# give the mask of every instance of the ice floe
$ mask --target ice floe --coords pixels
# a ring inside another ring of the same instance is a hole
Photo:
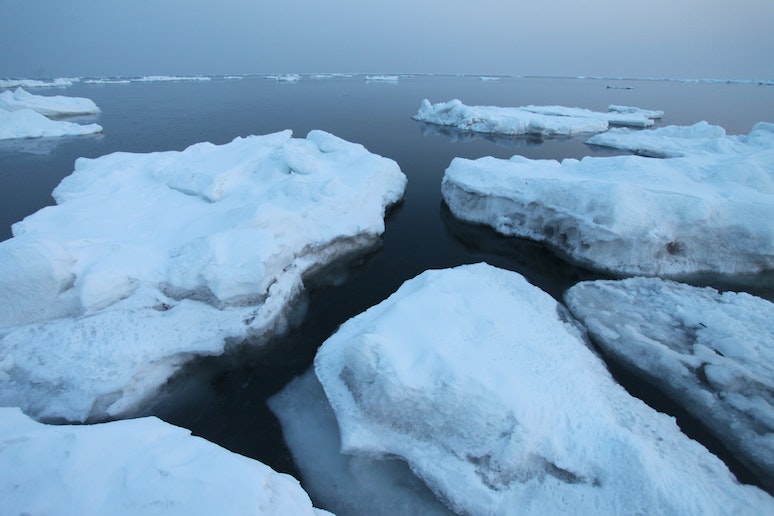
[[[0,93],[0,110],[13,111],[24,109],[31,109],[43,115],[50,117],[56,117],[89,114],[96,114],[101,110],[91,99],[79,97],[33,95],[20,87],[13,91],[7,91]]]
[[[621,125],[639,127],[648,127],[654,124],[653,119],[662,116],[662,112],[643,110],[631,107],[624,110],[622,106],[610,106],[618,108],[605,113],[579,108],[559,106],[535,106],[509,107],[487,106],[468,106],[456,99],[443,103],[432,104],[424,98],[417,113],[413,118],[418,121],[446,126],[452,126],[465,131],[511,135],[564,135],[568,136],[585,133],[595,133],[607,130],[610,125]]]
[[[283,436],[292,454],[305,488],[318,504],[340,516],[353,515],[387,516],[409,514],[447,516],[453,515],[412,472],[402,459],[386,460],[364,456],[340,454],[340,435],[335,416],[312,369],[291,382],[278,394],[268,400],[268,405],[277,416],[282,426]]]
[[[55,78],[51,79],[40,80],[36,79],[0,79],[0,88],[10,88],[23,87],[28,88],[51,87],[69,87],[81,80],[78,78]]]
[[[722,293],[710,288],[700,288],[655,278],[633,278],[628,280],[582,282],[570,288],[565,297],[570,309],[588,329],[601,348],[615,360],[650,381],[703,423],[743,462],[763,479],[769,489],[774,489],[774,304],[749,294],[729,292]]]
[[[264,78],[275,80],[279,82],[296,82],[300,80],[300,75],[296,74],[285,74],[281,75],[268,75]]]
[[[344,453],[372,457],[401,457],[451,509],[464,514],[605,514],[620,513],[701,514],[766,513],[774,511],[774,500],[758,488],[739,484],[720,460],[680,431],[673,420],[632,397],[613,380],[600,358],[592,352],[579,325],[560,304],[515,273],[480,264],[439,271],[428,271],[409,281],[386,300],[344,323],[319,349],[314,369],[337,416]]]
[[[442,184],[443,197],[454,215],[462,220],[489,225],[502,234],[529,238],[547,243],[560,253],[590,267],[618,274],[637,275],[679,276],[704,272],[724,274],[753,274],[774,269],[774,153],[774,124],[759,123],[746,137],[706,144],[716,150],[667,159],[655,159],[636,156],[556,160],[532,160],[517,156],[507,160],[486,157],[474,161],[457,158],[448,166]],[[679,142],[661,146],[685,149],[691,146]],[[631,133],[633,139],[648,139],[647,133]],[[672,130],[665,128],[652,133],[662,135]]]
[[[57,137],[71,135],[82,135],[99,133],[103,130],[101,126],[95,123],[87,124],[80,124],[72,122],[51,120],[38,112],[31,109],[23,109],[12,111],[0,109],[0,140],[32,138]]]
[[[208,76],[178,76],[156,75],[151,76],[147,76],[139,77],[132,79],[133,82],[167,82],[190,81],[208,81],[212,78]]]
[[[183,363],[195,355],[220,355],[229,343],[261,338],[284,329],[289,305],[302,287],[303,277],[332,260],[375,245],[384,229],[385,209],[402,198],[406,180],[396,163],[327,133],[312,130],[306,139],[295,139],[286,131],[269,135],[238,138],[226,145],[196,144],[183,151],[144,154],[116,153],[94,159],[77,159],[74,170],[52,193],[58,205],[45,208],[12,226],[14,237],[0,244],[0,405],[21,407],[26,413],[41,419],[93,420],[127,414],[158,388]]]
[[[399,75],[372,75],[370,76],[366,76],[366,81],[373,82],[399,82]]]
[[[187,430],[170,425],[155,418],[146,418],[84,426],[51,426],[37,423],[21,413],[18,408],[0,408],[0,514],[77,514],[86,515],[109,514],[116,515],[150,514],[287,514],[300,515],[327,514],[314,508],[308,496],[293,477],[276,472],[264,464],[230,452],[191,434]]]

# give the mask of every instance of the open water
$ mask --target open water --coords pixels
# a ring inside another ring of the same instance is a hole
[[[542,139],[530,137],[512,139],[465,135],[420,124],[411,119],[424,97],[435,103],[459,97],[465,104],[511,106],[531,104],[575,106],[604,111],[613,103],[666,111],[659,125],[687,125],[703,120],[723,126],[729,134],[746,134],[757,121],[774,122],[774,86],[755,84],[553,78],[502,78],[492,82],[464,76],[402,76],[398,82],[369,82],[360,76],[282,82],[259,77],[186,82],[134,82],[127,84],[76,84],[65,89],[30,89],[35,94],[91,97],[103,112],[81,121],[96,121],[104,127],[103,135],[72,138],[0,142],[0,241],[11,236],[10,224],[53,202],[49,192],[70,172],[77,157],[96,157],[117,151],[140,152],[179,150],[202,140],[220,144],[241,136],[291,129],[300,138],[313,129],[323,129],[397,162],[409,180],[404,201],[390,212],[380,248],[333,269],[309,287],[308,297],[298,310],[298,326],[266,348],[241,350],[222,357],[195,360],[174,378],[159,400],[144,408],[142,414],[154,414],[236,452],[261,460],[278,470],[299,476],[284,444],[278,423],[264,401],[309,367],[317,348],[344,321],[386,298],[404,282],[425,270],[483,261],[515,271],[557,298],[575,282],[601,276],[563,261],[542,246],[525,240],[502,238],[487,229],[455,221],[441,201],[440,184],[444,171],[454,157],[511,156],[518,153],[530,158],[579,158],[589,155],[611,155],[615,152],[587,146],[583,137]],[[709,438],[697,424],[648,388],[614,369],[625,386],[657,408],[678,416],[682,428],[722,456],[742,480],[753,480],[723,449]],[[745,289],[772,299],[772,292],[752,284]]]

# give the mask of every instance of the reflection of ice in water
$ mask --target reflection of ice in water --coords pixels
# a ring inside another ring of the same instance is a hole
[[[61,145],[73,142],[91,140],[98,141],[104,137],[101,133],[97,133],[88,135],[39,138],[18,138],[14,139],[0,140],[0,153],[21,153],[39,155],[45,155],[52,152]]]

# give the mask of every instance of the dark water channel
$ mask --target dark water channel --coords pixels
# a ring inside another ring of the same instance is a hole
[[[323,129],[396,161],[409,179],[405,199],[388,214],[386,231],[378,248],[333,267],[309,282],[307,294],[297,308],[297,326],[264,348],[240,348],[223,357],[196,359],[173,378],[160,398],[145,410],[234,451],[260,460],[276,469],[299,476],[282,439],[279,424],[264,401],[309,367],[318,347],[344,321],[385,299],[405,281],[426,270],[482,261],[518,272],[557,299],[576,281],[599,278],[599,274],[573,266],[537,243],[500,237],[490,230],[456,221],[441,200],[440,185],[444,170],[454,157],[510,156],[561,159],[614,153],[585,145],[584,139],[487,138],[440,130],[410,120],[424,97],[433,103],[458,98],[467,104],[501,105],[554,104],[604,110],[612,103],[666,111],[660,125],[691,124],[703,120],[720,125],[732,134],[747,133],[756,121],[774,121],[774,87],[749,84],[721,84],[540,78],[503,78],[498,81],[481,81],[478,77],[404,76],[396,83],[366,82],[363,77],[320,79],[304,78],[293,84],[258,78],[185,83],[77,84],[65,90],[30,90],[34,93],[89,97],[103,109],[97,120],[104,128],[104,135],[43,142],[3,143],[0,148],[0,240],[10,237],[10,224],[52,202],[50,192],[72,169],[76,157],[95,157],[116,151],[145,152],[182,149],[198,141],[225,143],[238,136],[290,129],[300,138],[312,129]],[[612,367],[614,375],[633,393],[659,409],[677,416],[684,430],[718,453],[744,482],[755,479],[701,429],[701,425],[624,371]],[[759,288],[754,279],[745,289],[772,299],[772,291]],[[718,280],[697,277],[697,282],[727,287]],[[624,84],[632,89],[607,88]]]

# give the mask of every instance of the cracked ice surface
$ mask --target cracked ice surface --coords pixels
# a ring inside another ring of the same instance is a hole
[[[673,420],[632,397],[612,379],[602,361],[590,350],[579,326],[558,303],[517,274],[481,264],[427,272],[407,282],[388,299],[348,321],[323,344],[315,360],[316,373],[335,412],[340,427],[343,453],[371,456],[401,457],[451,509],[463,514],[662,513],[666,514],[757,513],[774,511],[774,499],[755,487],[739,485],[721,461],[680,432]]]
[[[201,142],[182,151],[144,154],[116,153],[95,159],[77,159],[74,171],[52,192],[59,205],[43,209],[13,226],[14,237],[0,244],[0,405],[21,407],[26,413],[40,419],[95,420],[130,413],[192,355],[221,355],[228,343],[261,338],[284,329],[287,308],[303,286],[302,277],[334,259],[375,244],[384,229],[385,209],[402,198],[406,179],[394,161],[369,153],[364,147],[315,130],[304,139],[295,139],[287,132],[240,138],[222,146]]]
[[[565,297],[569,308],[586,326],[599,345],[616,360],[656,385],[702,422],[770,487],[774,489],[774,303],[747,294],[730,292],[721,293],[709,288],[700,288],[654,278],[633,278],[628,280],[583,282],[569,289]]]
[[[634,156],[556,160],[532,160],[518,156],[505,160],[487,157],[476,160],[455,158],[446,171],[442,184],[443,197],[454,215],[462,220],[489,225],[504,235],[524,237],[547,243],[559,252],[587,266],[617,274],[638,275],[678,276],[704,272],[726,274],[754,274],[774,268],[774,132],[774,124],[760,123],[745,137],[707,143],[700,152],[690,143],[675,141],[675,130],[653,130],[649,142],[658,137],[660,147],[681,148],[684,156],[665,159],[657,159]],[[631,134],[639,141],[648,138],[650,131]]]

